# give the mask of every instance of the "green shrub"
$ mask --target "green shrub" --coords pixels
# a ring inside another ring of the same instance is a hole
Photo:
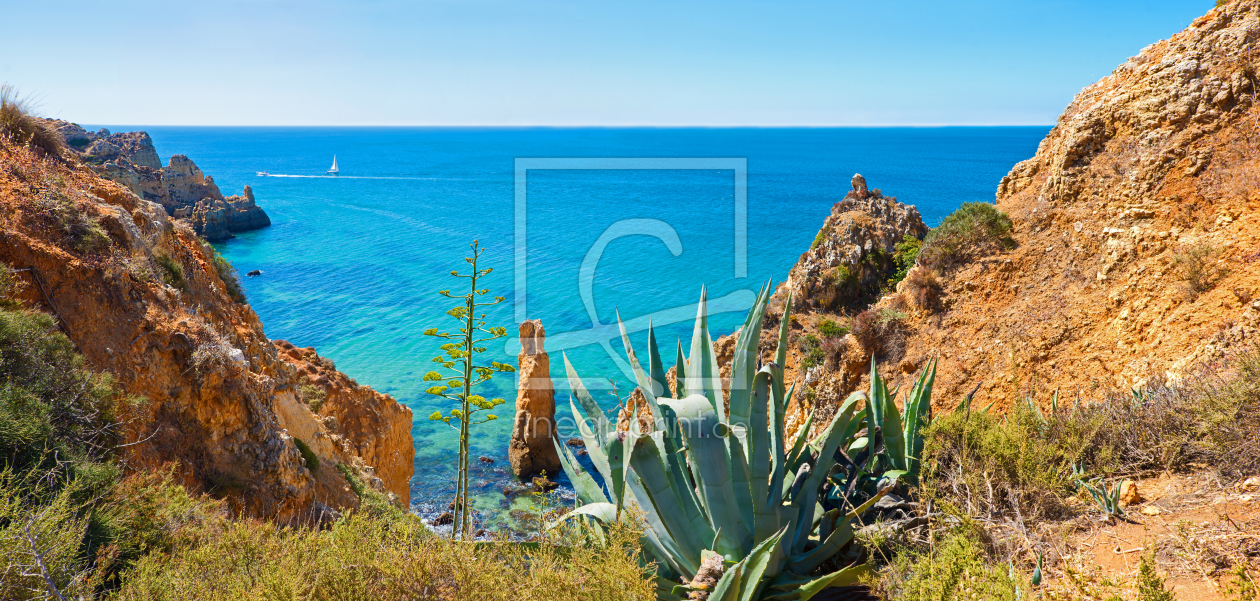
[[[25,287],[24,283],[17,277],[16,273],[5,264],[0,262],[0,309],[17,309],[21,304],[15,298]]]
[[[827,356],[821,346],[821,340],[815,335],[810,334],[801,338],[799,345],[801,351],[804,355],[802,362],[803,368],[808,369],[823,364]]]
[[[893,259],[896,269],[888,281],[888,288],[893,288],[907,276],[917,260],[922,247],[922,241],[912,235],[906,235],[903,240],[895,245]]]
[[[1156,570],[1154,551],[1153,550],[1141,555],[1138,578],[1138,601],[1175,601],[1176,598],[1172,591],[1165,588],[1164,579],[1159,576]]]
[[[830,319],[824,319],[819,326],[819,333],[825,338],[832,338],[841,337],[849,333],[849,328],[837,324],[837,323]]]
[[[824,226],[820,229],[812,243],[810,249],[813,250],[817,248],[824,241],[831,230],[830,226],[824,223]]]
[[[320,387],[308,383],[300,385],[298,394],[301,401],[307,405],[313,413],[318,413],[326,399],[326,392]]]
[[[70,461],[61,468],[63,480],[81,479],[101,472],[101,467],[93,463],[108,452],[113,442],[113,416],[122,397],[110,377],[89,370],[69,339],[58,332],[52,319],[44,314],[18,310],[0,310],[0,469],[9,468],[20,474],[37,469],[51,469],[60,461]]]
[[[366,599],[395,600],[412,599],[536,601],[560,599],[651,600],[655,598],[652,574],[642,567],[637,531],[619,524],[600,537],[584,528],[561,529],[544,541],[531,543],[494,542],[455,543],[437,536],[414,516],[386,519],[360,511],[339,520],[328,529],[281,528],[265,523],[246,521],[229,523],[220,534],[199,544],[184,546],[169,555],[149,555],[127,574],[123,587],[113,598],[123,601],[278,599]]]
[[[930,231],[924,240],[918,254],[919,263],[942,273],[979,257],[1015,247],[1015,242],[1011,235],[1013,226],[1010,217],[990,203],[964,203],[958,210],[945,218],[939,226]]]
[[[186,292],[188,288],[182,264],[167,253],[161,252],[154,256],[163,270],[163,279],[165,283],[181,291]]]
[[[960,531],[949,534],[930,549],[898,554],[873,584],[879,598],[907,601],[969,600],[974,599],[1016,601],[1023,598],[1019,592],[1029,590],[1028,583],[1004,564],[994,564],[988,558],[985,548],[972,532]]]
[[[247,304],[247,299],[240,281],[238,273],[233,266],[212,247],[207,244],[206,248],[212,259],[212,263],[217,273],[225,285],[225,290],[229,296],[236,302],[240,304]]]
[[[1101,425],[1101,417],[1083,413],[1043,416],[1023,402],[1016,404],[1004,417],[988,411],[960,410],[936,418],[926,431],[925,461],[931,492],[956,507],[968,508],[972,515],[984,517],[1021,515],[1025,520],[1066,517],[1071,513],[1064,500],[1074,492],[1069,476],[1073,466],[1085,462],[1097,469],[1110,469],[1112,456],[1093,450],[1094,434]]]
[[[293,437],[293,440],[301,455],[308,470],[314,473],[319,469],[320,462],[315,453],[299,438]]]

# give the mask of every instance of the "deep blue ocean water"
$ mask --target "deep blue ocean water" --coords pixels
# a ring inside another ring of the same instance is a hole
[[[1031,157],[1049,127],[755,129],[319,128],[147,127],[164,162],[174,153],[189,155],[229,196],[249,184],[274,225],[216,246],[242,272],[259,269],[263,276],[241,279],[268,336],[315,348],[358,381],[390,394],[413,409],[416,461],[412,508],[425,516],[444,508],[453,493],[454,434],[427,416],[450,407],[426,394],[423,379],[440,344],[420,332],[452,323],[445,313],[453,304],[436,291],[461,286],[448,272],[464,268],[469,244],[476,238],[487,248],[482,263],[495,269],[483,284],[508,301],[487,311],[487,322],[508,327],[510,338],[490,345],[491,358],[515,364],[517,304],[525,297],[525,316],[544,322],[556,385],[564,389],[563,349],[599,400],[615,407],[610,381],[624,398],[630,381],[596,339],[621,353],[613,328],[617,312],[633,326],[632,340],[642,349],[647,334],[636,326],[652,318],[670,364],[676,339],[689,340],[694,306],[703,285],[718,311],[709,322],[715,337],[739,327],[753,290],[768,280],[780,281],[814,237],[832,205],[846,194],[853,173],[862,173],[870,185],[917,207],[931,226],[966,201],[992,201],[997,184],[1016,162]],[[494,465],[474,464],[477,505],[488,514],[502,513],[515,380],[508,374],[486,384],[481,394],[506,398],[498,420],[475,429],[473,453],[496,459]],[[515,176],[516,159],[595,159],[605,157],[738,159],[717,166],[746,165],[746,238],[737,231],[735,169],[612,169],[596,160],[569,162],[566,169],[530,170],[523,183]],[[527,281],[520,295],[516,289],[518,241],[523,251]],[[557,392],[558,415],[568,415],[568,393]],[[518,210],[517,184],[527,191],[523,212]],[[324,177],[335,153],[340,175]],[[516,240],[518,218],[524,219],[524,240]]]

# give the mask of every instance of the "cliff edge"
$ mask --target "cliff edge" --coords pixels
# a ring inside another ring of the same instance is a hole
[[[1260,314],[1260,114],[1256,89],[1260,60],[1260,0],[1240,0],[1214,9],[1169,39],[1151,45],[1075,97],[1031,158],[1015,166],[997,188],[996,207],[1010,216],[1011,247],[938,270],[939,297],[929,306],[914,302],[905,283],[876,302],[871,311],[896,322],[896,331],[879,340],[849,334],[842,341],[838,362],[862,365],[873,353],[880,356],[883,366],[903,388],[930,357],[941,358],[933,399],[950,407],[974,389],[977,402],[1006,407],[1016,399],[1031,397],[1046,405],[1054,394],[1088,402],[1109,391],[1139,387],[1156,379],[1178,379],[1193,369],[1221,361],[1233,350],[1255,344]],[[861,378],[840,378],[827,393],[841,397],[860,385]],[[823,315],[809,315],[813,292],[801,317],[805,330],[815,332]],[[804,355],[799,350],[788,364],[799,368]]]
[[[411,412],[390,398],[357,387],[340,393],[336,383],[348,380],[329,366],[318,375],[330,384],[326,413],[315,413],[302,397],[302,371],[282,358],[242,296],[230,294],[236,276],[185,220],[173,219],[165,208],[83,166],[41,157],[29,148],[4,140],[0,142],[0,259],[26,283],[22,301],[49,313],[94,369],[110,373],[134,401],[119,418],[126,445],[119,449],[119,461],[127,470],[155,468],[173,462],[184,483],[228,500],[236,513],[290,522],[326,520],[358,502],[345,475],[349,473],[406,504],[412,467]],[[335,410],[337,427],[325,418]]]

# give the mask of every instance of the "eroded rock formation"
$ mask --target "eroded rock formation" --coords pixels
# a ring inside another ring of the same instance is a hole
[[[198,235],[212,242],[230,239],[234,233],[269,227],[271,221],[262,208],[257,206],[251,189],[246,185],[242,194],[225,198],[211,176],[206,175],[185,155],[173,155],[166,167],[162,167],[151,138],[145,131],[112,133],[105,129],[90,133],[76,124],[54,119],[52,124],[81,159],[103,176],[126,187],[139,197],[160,204],[170,216],[187,221]]]
[[[558,474],[562,469],[553,442],[556,433],[554,391],[549,372],[549,359],[544,348],[545,332],[540,320],[527,320],[520,325],[519,334],[522,348],[518,357],[518,392],[515,417],[509,449],[509,461],[513,471],[518,477],[525,478],[545,471],[551,475]]]
[[[881,285],[890,267],[895,245],[908,236],[922,238],[928,230],[915,207],[898,202],[895,197],[885,197],[880,190],[869,190],[863,177],[859,173],[852,178],[852,189],[840,202],[835,204],[825,221],[815,242],[791,270],[785,285],[776,294],[783,296],[790,292],[797,302],[820,308],[832,308],[857,299],[863,291]]]

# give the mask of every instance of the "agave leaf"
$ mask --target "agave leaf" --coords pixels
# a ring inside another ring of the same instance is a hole
[[[728,402],[730,413],[728,420],[732,425],[745,424],[752,430],[757,428],[752,422],[751,387],[753,378],[758,369],[757,365],[758,351],[757,345],[760,339],[761,326],[764,303],[768,300],[766,286],[763,286],[738,333],[731,362],[731,372]]]
[[[625,497],[626,485],[630,472],[629,468],[631,447],[634,438],[626,432],[610,432],[605,443],[605,450],[611,473],[610,485],[613,493],[613,501],[616,505],[619,518],[621,509],[625,506]]]
[[[874,439],[875,428],[884,426],[884,412],[886,405],[885,399],[887,395],[887,390],[885,384],[879,375],[874,354],[872,353],[870,375],[870,391],[868,396],[867,411],[868,438]],[[869,458],[871,465],[866,471],[874,471],[874,463],[877,459],[873,451]]]
[[[675,541],[686,559],[698,558],[714,535],[713,529],[703,522],[703,528],[699,530],[687,515],[696,513],[693,500],[684,492],[676,489],[669,474],[661,463],[654,432],[653,436],[646,436],[635,441],[631,455],[631,465],[641,484],[646,497],[643,507],[648,512],[656,514],[666,530]],[[686,565],[693,574],[698,565]]]
[[[573,486],[578,497],[584,504],[601,503],[608,503],[608,499],[602,488],[581,466],[566,445],[553,438],[553,443],[561,460],[562,467]]]
[[[884,446],[890,469],[906,469],[905,442],[903,435],[903,425],[900,413],[892,396],[887,394],[883,400],[885,405],[884,410],[884,422],[882,426],[882,434],[884,438]]]
[[[891,490],[892,486],[887,486],[860,506],[846,513],[834,529],[819,546],[808,552],[794,555],[789,563],[789,570],[799,573],[807,573],[811,571],[823,562],[831,557],[853,538],[854,533],[853,520],[866,511]]]
[[[701,395],[708,398],[719,420],[725,422],[725,408],[715,356],[707,325],[707,291],[702,288],[701,295],[697,308],[697,312],[688,362],[687,385],[688,395]]]
[[[790,571],[784,571],[775,580],[771,582],[768,594],[761,597],[761,601],[806,601],[828,587],[841,587],[853,585],[870,572],[871,568],[870,563],[850,567],[819,577],[804,576]]]
[[[643,369],[639,362],[631,344],[626,328],[617,312],[617,322],[625,351],[640,390],[648,404],[653,423],[657,423],[661,417],[656,393],[654,391],[655,383]]]
[[[788,460],[787,464],[790,470],[795,471],[795,468],[799,466],[808,438],[809,431],[812,427],[814,417],[817,411],[811,410],[804,422],[798,431],[791,450],[788,455]]]
[[[579,424],[589,420],[595,434],[601,442],[608,431],[612,430],[611,424],[603,411],[585,388],[583,383],[565,354],[561,353],[571,391],[581,405],[585,414],[585,419],[575,414]]]
[[[694,394],[683,400],[666,399],[662,403],[675,411],[683,428],[683,435],[687,443],[694,475],[717,534],[714,550],[728,558],[741,557],[751,545],[750,525],[743,520],[731,478],[731,461],[724,438],[726,425],[722,423],[706,397]]]
[[[740,512],[741,518],[750,530],[754,527],[754,506],[750,482],[750,469],[748,465],[744,443],[739,436],[732,435],[726,438],[730,460],[731,481],[735,492],[735,500]]]
[[[782,462],[769,447],[769,437],[774,435],[767,421],[766,409],[775,402],[770,398],[771,380],[771,372],[768,365],[754,376],[750,395],[751,403],[750,462],[751,482],[750,500],[754,515],[752,520],[755,540],[760,541],[770,536],[780,528],[778,512],[771,501],[772,493],[772,474],[773,464]]]
[[[937,360],[933,358],[924,368],[914,387],[906,403],[905,432],[906,456],[906,469],[912,483],[916,483],[920,468],[924,443],[920,428],[931,419],[931,395],[936,373]]]
[[[672,396],[668,383],[667,374],[663,366],[657,342],[651,322],[649,322],[648,333],[649,365],[649,374],[653,383],[652,392],[655,397],[668,397]]]
[[[605,483],[611,482],[612,476],[604,449],[602,435],[588,427],[574,400],[570,398],[570,403],[572,414],[578,426],[578,432],[584,442],[590,458]]]
[[[760,590],[770,583],[762,581],[768,569],[774,567],[781,563],[782,556],[779,543],[787,530],[783,529],[760,543],[745,558],[726,570],[708,599],[726,601],[750,601],[755,599]]]
[[[687,368],[686,361],[680,339],[677,344],[675,369],[676,369],[675,379],[676,395],[677,398],[686,398],[689,394],[686,388],[686,378]]]
[[[775,363],[781,366],[786,365],[790,324],[792,301],[792,295],[789,291],[780,322],[780,329],[777,348],[776,347]]]
[[[834,463],[834,454],[841,441],[841,437],[853,415],[856,403],[861,397],[857,395],[850,395],[842,405],[822,435],[825,436],[817,461],[803,487],[801,498],[793,501],[793,505],[798,509],[796,530],[792,538],[791,553],[798,553],[802,550],[815,522],[815,510],[817,494],[822,482]]]

